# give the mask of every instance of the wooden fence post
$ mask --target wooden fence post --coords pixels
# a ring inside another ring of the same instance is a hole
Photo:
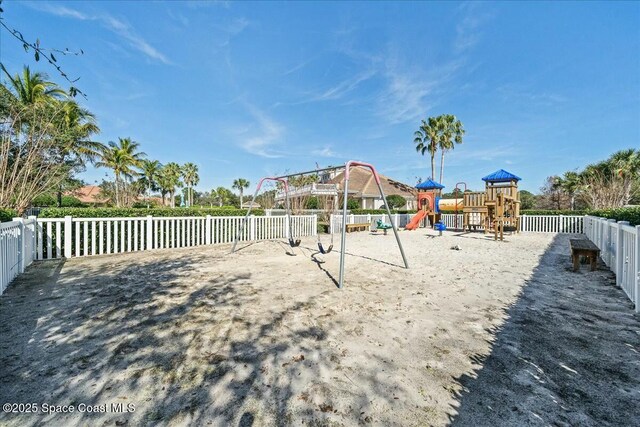
[[[607,249],[608,257],[607,264],[612,271],[615,271],[616,266],[611,265],[613,250],[613,235],[614,233],[612,223],[616,223],[616,219],[609,219],[607,222]]]
[[[616,285],[621,288],[622,280],[622,275],[624,263],[624,241],[623,243],[624,236],[623,225],[629,225],[629,221],[622,221],[618,222],[615,253],[616,255],[616,265],[612,267],[615,272],[616,276]]]
[[[18,222],[19,233],[18,240],[18,246],[19,250],[18,257],[18,272],[23,273],[25,269],[25,244],[26,246],[25,237],[25,226],[23,218],[13,218],[13,221]]]
[[[65,216],[64,219],[64,258],[72,258],[72,216]]]
[[[318,215],[316,214],[314,214],[312,220],[312,235],[315,236],[317,235],[318,231]],[[331,220],[330,218],[330,222],[331,224]],[[331,225],[330,226],[331,228]]]
[[[206,245],[210,245],[212,240],[211,235],[212,237],[211,228],[212,222],[212,218],[210,215],[206,215],[205,222],[205,243]]]
[[[28,216],[28,219],[32,220],[33,228],[32,233],[32,256],[31,260],[32,262],[37,259],[37,232],[38,228],[37,221],[37,217],[35,216]]]
[[[153,249],[153,216],[149,215],[147,216],[146,217],[146,250],[150,250]]]

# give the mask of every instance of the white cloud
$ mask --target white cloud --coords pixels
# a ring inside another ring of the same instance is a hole
[[[491,14],[481,10],[481,2],[466,2],[460,5],[459,10],[462,14],[461,20],[456,27],[456,37],[454,43],[454,49],[459,53],[470,49],[476,45],[480,40],[482,34],[481,29],[482,25],[486,23],[491,18]]]
[[[248,113],[253,117],[254,122],[248,125],[242,130],[236,133],[239,146],[249,153],[268,158],[279,158],[284,156],[273,150],[273,146],[281,139],[285,132],[285,128],[267,115],[266,113],[248,102],[244,102]]]
[[[330,158],[334,158],[339,157],[331,148],[330,146],[325,146],[324,148],[318,149],[312,151],[312,154],[317,156]]]
[[[127,41],[130,47],[142,53],[148,57],[159,61],[165,64],[171,64],[165,55],[151,45],[143,38],[137,34],[131,26],[123,22],[108,14],[100,15],[89,15],[74,9],[59,5],[47,3],[45,4],[31,2],[26,4],[33,9],[57,16],[80,20],[99,21],[109,30]]]

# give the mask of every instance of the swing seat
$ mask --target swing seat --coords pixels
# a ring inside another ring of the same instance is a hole
[[[321,254],[327,254],[331,252],[333,248],[333,245],[331,245],[325,250],[322,245],[322,243],[318,243],[318,248]]]
[[[295,240],[295,241],[291,238],[289,238],[289,245],[292,247],[297,247],[301,244],[301,240],[299,239]]]

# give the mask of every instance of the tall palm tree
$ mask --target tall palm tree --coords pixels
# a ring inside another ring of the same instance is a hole
[[[233,188],[239,190],[240,196],[240,207],[242,210],[243,206],[243,191],[250,186],[250,182],[247,180],[243,178],[239,178],[233,181],[232,189]]]
[[[570,198],[570,209],[575,211],[575,199],[576,195],[582,186],[582,181],[580,176],[577,172],[569,171],[564,173],[563,177],[557,177],[555,183],[556,188],[560,189],[567,194]]]
[[[141,161],[140,166],[140,170],[143,182],[146,188],[146,192],[147,208],[149,208],[149,199],[152,190],[157,188],[158,184],[157,182],[160,170],[162,166],[159,161],[155,160],[150,160],[146,159]],[[164,204],[164,197],[163,202]]]
[[[172,180],[166,170],[165,167],[161,167],[158,173],[156,180],[159,189],[161,193],[163,207],[167,205],[166,200],[167,193],[168,195],[172,187]]]
[[[628,204],[632,197],[631,190],[633,181],[640,177],[640,150],[631,149],[627,149],[616,152],[612,155],[609,160],[617,176],[623,180],[624,196],[623,205]]]
[[[182,176],[185,184],[187,188],[187,192],[188,206],[193,206],[193,187],[198,184],[199,180],[198,170],[198,166],[193,163],[185,163],[182,168]]]
[[[443,181],[444,157],[446,152],[454,148],[454,144],[462,144],[465,131],[463,128],[463,124],[457,119],[455,115],[447,114],[438,117],[438,121],[440,137],[438,142],[438,146],[441,152],[440,176],[439,181],[441,184]]]
[[[68,165],[70,170],[78,170],[83,169],[87,162],[94,163],[99,158],[105,147],[102,143],[92,140],[91,136],[100,132],[96,119],[94,114],[82,107],[74,100],[67,99],[68,100],[54,101],[61,108],[62,114],[60,118],[60,125],[63,130],[62,134],[64,137],[58,154],[60,162]],[[61,207],[62,199],[62,183],[57,188],[58,207]]]
[[[138,151],[139,143],[133,141],[129,138],[119,138],[118,143],[110,141],[101,154],[101,159],[96,164],[96,166],[109,168],[113,170],[115,175],[115,184],[116,206],[120,206],[120,199],[119,195],[121,186],[120,184],[123,178],[127,179],[139,174],[135,168],[139,168],[142,160],[146,154]]]
[[[0,66],[6,75],[13,90],[16,100],[25,105],[34,104],[38,102],[47,102],[67,96],[66,92],[54,83],[47,80],[48,76],[44,73],[39,72],[31,73],[29,67],[25,66],[21,75],[17,73],[12,77],[1,63]]]
[[[165,177],[169,192],[171,203],[171,207],[174,208],[175,206],[175,197],[176,187],[182,187],[182,183],[180,180],[182,173],[180,165],[174,162],[170,162],[165,165],[162,170]]]
[[[424,155],[427,151],[430,155],[431,159],[431,179],[435,179],[435,155],[438,148],[440,136],[440,126],[437,117],[429,117],[426,121],[422,119],[420,127],[414,134],[414,142],[416,145],[416,151]]]

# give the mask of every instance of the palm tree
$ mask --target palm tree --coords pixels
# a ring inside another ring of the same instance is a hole
[[[96,166],[109,168],[114,170],[115,178],[115,184],[116,206],[120,207],[120,199],[119,195],[120,185],[122,178],[130,178],[139,173],[134,169],[140,167],[142,159],[146,154],[142,152],[138,152],[139,143],[133,141],[129,138],[119,138],[118,143],[110,141],[101,154],[101,160],[96,162]]]
[[[438,143],[441,153],[440,177],[438,182],[443,183],[443,178],[444,160],[445,152],[454,148],[454,144],[461,144],[463,141],[463,136],[465,132],[463,128],[463,124],[457,119],[455,115],[446,114],[438,117],[439,130],[440,136]]]
[[[147,208],[149,208],[149,204],[148,199],[150,197],[152,189],[156,189],[158,185],[157,181],[161,167],[162,167],[159,161],[155,160],[150,160],[146,159],[141,161],[140,168],[141,173],[142,177],[141,179],[145,185],[146,189]],[[163,205],[164,203],[164,197],[163,199]]]
[[[187,188],[187,194],[188,206],[193,206],[193,186],[197,185],[199,181],[198,166],[192,163],[186,163],[182,168],[182,175],[185,184]]]
[[[75,100],[64,100],[60,101],[53,101],[59,104],[62,111],[61,126],[65,137],[60,148],[59,162],[68,164],[70,170],[74,169],[76,170],[84,168],[87,162],[95,163],[96,159],[100,158],[100,153],[104,151],[105,147],[102,143],[91,140],[92,135],[100,132],[96,119],[94,114],[83,108]],[[62,199],[62,183],[58,188],[57,194],[58,202],[58,207],[61,207]]]
[[[617,176],[623,180],[624,198],[622,205],[628,204],[632,197],[631,190],[633,181],[640,177],[640,150],[627,149],[616,152],[612,155],[609,160]]]
[[[158,186],[161,193],[162,201],[163,206],[166,206],[166,196],[170,191],[172,187],[172,180],[167,173],[166,169],[163,167],[161,167],[157,175],[156,181]]]
[[[416,151],[421,153],[423,155],[427,152],[429,152],[431,159],[431,179],[434,179],[435,175],[435,154],[438,148],[440,136],[439,132],[440,126],[437,117],[429,117],[426,122],[424,119],[419,129],[414,134],[414,142],[416,145]]]
[[[582,186],[582,181],[580,176],[577,172],[569,171],[564,173],[563,177],[557,177],[555,182],[556,188],[560,189],[567,194],[570,198],[570,209],[575,211],[575,198],[577,193]]]
[[[162,170],[165,178],[171,201],[171,207],[174,208],[175,206],[175,197],[176,187],[182,187],[182,183],[180,180],[182,173],[180,165],[174,162],[170,162],[165,165]]]
[[[240,196],[240,207],[242,210],[243,206],[243,191],[250,186],[250,182],[248,180],[241,178],[234,180],[232,187],[233,188],[239,190]]]
[[[48,77],[46,74],[41,72],[31,73],[29,67],[25,66],[23,69],[22,75],[18,74],[11,76],[3,65],[0,66],[9,80],[9,82],[14,91],[14,95],[17,101],[24,105],[34,104],[40,102],[47,102],[67,96],[66,92],[62,89],[58,87],[55,83],[47,81]]]

